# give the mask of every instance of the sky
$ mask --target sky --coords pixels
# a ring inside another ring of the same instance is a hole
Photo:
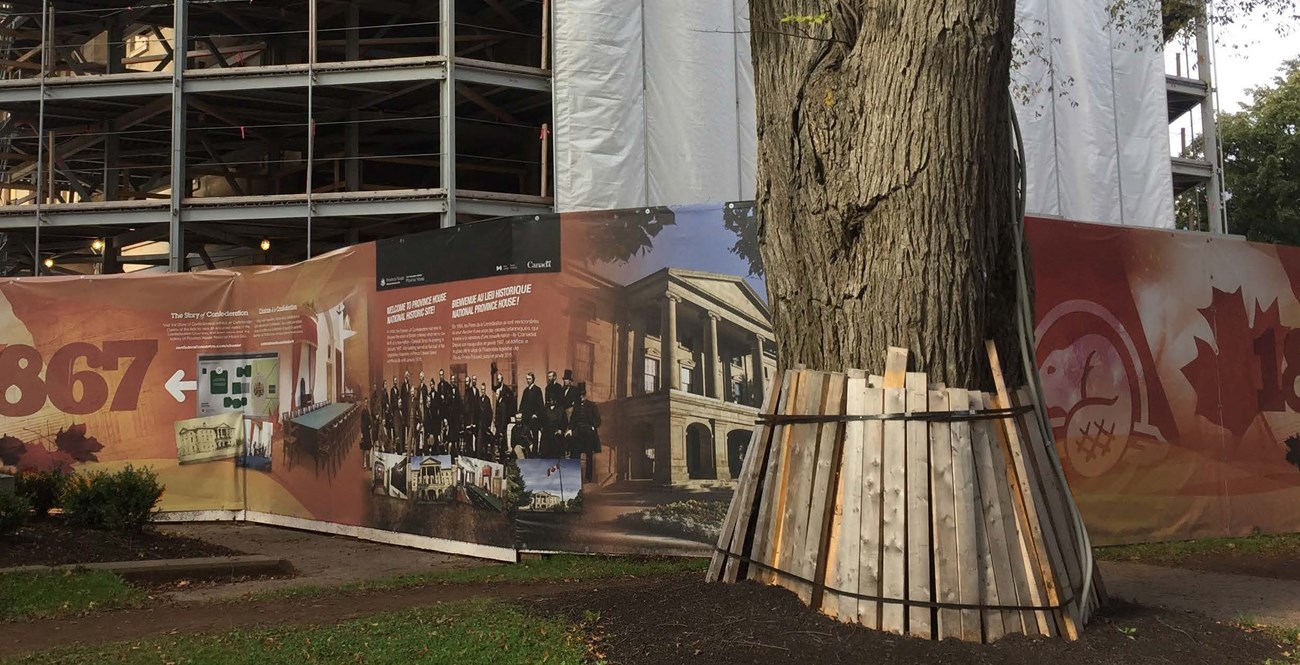
[[[527,491],[536,492],[545,491],[560,496],[565,501],[571,500],[580,492],[582,484],[579,460],[563,460],[526,458],[517,461]],[[547,474],[547,469],[557,464],[561,467],[558,473]]]
[[[1231,25],[1215,27],[1213,36],[1216,44],[1214,54],[1220,112],[1237,112],[1252,99],[1249,92],[1252,88],[1271,85],[1284,60],[1300,57],[1299,26],[1284,35],[1277,32],[1278,22],[1276,18],[1257,13],[1246,16]],[[1170,142],[1171,154],[1180,154],[1184,140],[1189,141],[1201,132],[1201,123],[1199,110],[1182,117],[1170,126]],[[1194,70],[1189,71],[1187,63],[1196,61],[1194,44],[1186,47],[1174,41],[1165,51],[1166,71],[1171,74],[1180,73],[1193,78],[1199,75]],[[1181,54],[1182,66],[1179,70],[1178,54]]]
[[[609,264],[594,268],[595,272],[623,284],[629,284],[667,267],[724,274],[743,277],[765,302],[767,297],[765,283],[762,279],[748,275],[748,261],[729,251],[736,240],[736,234],[726,229],[723,222],[723,203],[688,206],[673,206],[676,224],[665,227],[654,240],[652,249],[623,263]]]
[[[1284,60],[1300,57],[1300,45],[1295,42],[1300,33],[1293,29],[1285,36],[1278,33],[1276,19],[1257,15],[1234,25],[1218,28],[1215,35],[1217,46],[1215,51],[1220,107],[1223,112],[1235,112],[1241,109],[1240,104],[1250,100],[1248,92],[1249,88],[1270,85]]]

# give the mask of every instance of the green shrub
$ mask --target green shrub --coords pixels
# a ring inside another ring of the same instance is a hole
[[[729,507],[729,501],[706,501],[693,499],[655,506],[646,510],[623,514],[616,521],[625,526],[642,529],[654,533],[708,543],[715,542],[718,538]]]
[[[0,536],[10,534],[25,524],[30,514],[30,504],[25,498],[17,494],[6,491],[0,491]]]
[[[79,473],[71,478],[65,491],[63,504],[64,510],[74,523],[93,528],[120,531],[140,530],[151,518],[164,491],[154,472],[147,468],[137,469],[129,465],[122,470],[111,474],[101,471]]]
[[[52,508],[58,507],[69,476],[59,469],[48,471],[26,471],[20,472],[16,479],[16,492],[27,500],[38,518],[46,517]]]

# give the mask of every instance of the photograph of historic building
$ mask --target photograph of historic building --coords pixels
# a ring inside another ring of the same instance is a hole
[[[174,424],[178,459],[181,464],[233,458],[243,447],[244,441],[242,437],[243,417],[241,413],[234,412],[178,421]]]
[[[776,367],[775,344],[766,303],[745,279],[730,275],[666,267],[624,287],[591,273],[574,271],[572,345],[573,368],[578,382],[587,382],[589,398],[600,404],[608,423],[601,435],[603,449],[594,462],[592,480],[599,483],[645,482],[658,485],[697,486],[728,484],[738,475],[764,390]]]

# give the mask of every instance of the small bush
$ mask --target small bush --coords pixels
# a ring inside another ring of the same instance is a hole
[[[16,477],[16,492],[29,502],[37,518],[45,517],[53,508],[58,507],[69,476],[59,469],[43,472],[33,471],[23,471]]]
[[[101,471],[79,473],[70,479],[64,495],[63,508],[74,523],[93,528],[120,531],[140,530],[151,518],[164,491],[154,472],[149,468],[137,469],[129,465],[122,470],[111,474]]]
[[[7,535],[15,531],[26,523],[30,512],[30,504],[25,498],[17,494],[6,491],[0,491],[0,536]]]
[[[649,531],[653,533],[683,538],[700,542],[710,543],[715,542],[718,538],[729,507],[729,501],[717,501],[687,500],[656,506],[646,510],[621,515],[616,519],[620,524]]]

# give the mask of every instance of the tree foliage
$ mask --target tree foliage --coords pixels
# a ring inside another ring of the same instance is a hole
[[[1226,205],[1229,231],[1255,241],[1300,245],[1300,60],[1292,60],[1284,64],[1272,87],[1257,88],[1251,91],[1252,101],[1240,112],[1220,116],[1220,140],[1224,158],[1225,186],[1231,197]]]
[[[760,277],[764,276],[764,268],[759,244],[761,229],[758,223],[755,203],[751,201],[744,202],[729,202],[723,209],[723,222],[726,229],[736,234],[737,238],[729,251],[746,260],[748,264],[748,271],[751,276]]]

